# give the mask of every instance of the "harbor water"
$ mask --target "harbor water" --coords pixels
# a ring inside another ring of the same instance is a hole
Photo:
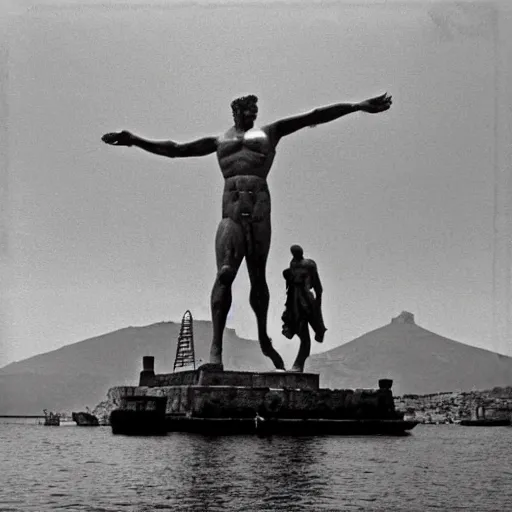
[[[32,420],[1,419],[0,424],[0,451],[2,459],[0,477],[0,511],[35,511],[148,512],[165,510],[222,511],[446,511],[470,510],[482,512],[512,510],[512,427],[469,428],[455,425],[417,426],[408,437],[275,437],[238,436],[216,437],[175,433],[156,438],[113,436],[109,427],[45,427]]]

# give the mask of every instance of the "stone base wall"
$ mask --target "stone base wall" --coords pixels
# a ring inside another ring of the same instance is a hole
[[[93,412],[98,418],[108,417],[112,410],[120,406],[121,396],[133,394],[137,395],[168,396],[167,413],[190,413],[200,416],[207,416],[222,408],[224,414],[253,415],[259,409],[279,412],[280,417],[335,417],[340,418],[363,417],[369,414],[374,416],[376,412],[390,416],[395,415],[394,410],[425,423],[436,423],[455,422],[464,419],[475,419],[477,408],[484,407],[486,419],[512,418],[512,387],[481,391],[442,393],[423,395],[406,395],[393,398],[390,390],[328,390],[324,389],[306,390],[228,387],[218,386],[168,386],[156,387],[122,386],[109,389],[106,400],[98,405]]]
[[[478,410],[484,413],[486,419],[503,419],[512,417],[512,387],[506,387],[482,391],[443,393],[424,395],[406,395],[394,398],[396,410],[425,423],[437,423],[454,422],[463,419],[476,419]]]
[[[139,382],[140,386],[158,387],[173,386],[221,386],[254,387],[315,389],[319,389],[319,375],[308,373],[284,372],[251,372],[237,371],[207,370],[197,369],[199,370],[186,371],[167,374],[157,374],[149,375],[143,371]]]
[[[288,418],[362,419],[397,419],[391,390],[385,389],[358,389],[334,390],[324,389],[312,390],[290,389],[273,389],[266,387],[204,386],[167,386],[157,387],[133,386],[111,388],[108,393],[108,406],[103,407],[103,414],[108,413],[120,405],[121,397],[125,395],[145,396],[167,396],[166,414],[183,414],[199,417],[224,417],[253,418],[257,412],[265,417]]]

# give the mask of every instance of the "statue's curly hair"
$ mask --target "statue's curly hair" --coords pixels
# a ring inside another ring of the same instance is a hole
[[[248,95],[244,96],[234,99],[231,103],[231,108],[234,116],[235,115],[246,107],[251,106],[255,106],[258,101],[258,97],[255,95]]]

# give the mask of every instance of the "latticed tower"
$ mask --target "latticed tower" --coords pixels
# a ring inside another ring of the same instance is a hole
[[[178,339],[176,356],[173,369],[174,372],[179,367],[183,367],[192,365],[195,370],[195,358],[193,334],[193,320],[191,312],[188,309],[184,314],[182,319],[180,333]]]

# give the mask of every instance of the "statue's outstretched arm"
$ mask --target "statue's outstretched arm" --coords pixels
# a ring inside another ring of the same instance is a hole
[[[135,146],[151,153],[171,158],[182,157],[195,157],[204,156],[215,152],[217,148],[217,137],[205,137],[189,143],[178,143],[170,140],[164,141],[153,141],[144,139],[127,131],[123,131],[118,133],[107,133],[101,138],[105,143],[118,146]]]
[[[378,113],[389,109],[392,103],[392,98],[387,93],[358,103],[341,103],[318,108],[306,113],[282,119],[266,127],[274,137],[276,142],[282,137],[288,135],[306,127],[311,127],[319,124],[323,124],[337,119],[343,116],[354,112],[361,111],[369,113]]]

